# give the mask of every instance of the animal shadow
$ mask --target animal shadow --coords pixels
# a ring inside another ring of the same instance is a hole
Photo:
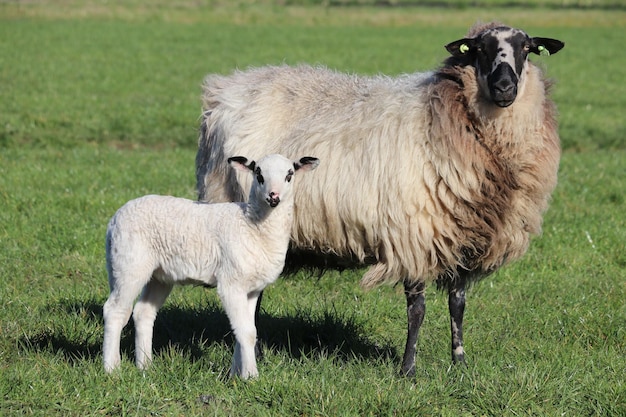
[[[347,361],[357,358],[399,358],[396,349],[388,344],[381,345],[373,342],[363,335],[367,332],[349,313],[336,312],[332,307],[325,311],[314,313],[303,311],[281,316],[270,315],[262,310],[256,323],[261,353],[267,349],[279,352],[285,352],[293,358],[310,357],[331,353],[339,360]],[[85,300],[64,300],[47,308],[55,314],[64,314],[72,317],[71,325],[48,326],[45,330],[22,336],[19,341],[21,348],[28,351],[48,352],[60,355],[69,363],[75,363],[80,359],[96,360],[101,358],[103,327],[102,308],[104,300],[89,299]],[[187,354],[193,361],[202,360],[203,347],[214,344],[224,344],[232,349],[234,340],[228,319],[218,303],[208,303],[206,307],[199,309],[186,308],[174,305],[166,305],[159,311],[154,326],[153,349],[156,356],[170,347],[175,346]],[[121,347],[123,356],[129,359],[134,358],[134,328],[131,317],[122,334]]]

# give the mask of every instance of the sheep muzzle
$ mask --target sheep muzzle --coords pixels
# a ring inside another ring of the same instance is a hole
[[[496,68],[487,78],[490,94],[493,101],[498,107],[508,107],[515,101],[518,89],[518,82],[519,80],[513,68],[507,63],[501,63]]]

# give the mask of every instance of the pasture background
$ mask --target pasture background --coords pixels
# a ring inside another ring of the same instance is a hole
[[[626,415],[626,215],[626,139],[626,62],[623,45],[626,12],[621,2],[532,0],[517,8],[471,8],[464,0],[439,2],[454,7],[323,7],[343,2],[287,1],[283,2],[153,1],[133,0],[120,5],[102,1],[0,2],[0,364],[0,414],[5,415],[455,415]],[[267,290],[258,330],[267,346],[258,381],[244,382],[226,379],[232,353],[232,336],[214,291],[177,287],[160,313],[155,326],[155,364],[143,375],[132,364],[133,332],[129,325],[123,339],[125,358],[121,372],[108,377],[101,369],[102,306],[108,294],[103,244],[106,221],[126,200],[151,192],[194,198],[194,162],[202,78],[208,73],[268,64],[310,62],[350,72],[395,74],[433,68],[447,56],[442,45],[463,36],[474,21],[495,19],[523,28],[533,35],[560,38],[567,46],[557,56],[535,58],[557,82],[553,96],[559,107],[563,154],[558,187],[545,219],[543,235],[535,239],[527,256],[470,289],[466,314],[467,367],[450,367],[447,299],[430,288],[427,294],[427,314],[418,343],[417,376],[406,379],[397,376],[405,335],[404,297],[400,288],[384,287],[366,293],[358,287],[359,273],[328,273],[317,280],[301,275],[281,280]]]

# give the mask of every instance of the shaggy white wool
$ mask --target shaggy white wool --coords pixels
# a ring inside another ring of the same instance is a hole
[[[486,179],[486,171],[497,157],[498,170],[510,170],[517,185],[499,216],[502,223],[485,253],[484,272],[522,255],[527,248],[529,233],[540,232],[541,217],[556,181],[559,153],[554,108],[546,98],[543,77],[539,69],[529,62],[517,101],[508,108],[496,108],[483,100],[472,67],[458,70],[465,89],[453,92],[458,96],[447,97],[434,73],[414,74],[395,78],[346,75],[322,67],[290,66],[266,67],[236,72],[229,76],[211,76],[206,79],[204,100],[206,131],[219,136],[219,142],[210,143],[207,137],[200,137],[198,184],[201,200],[217,201],[241,198],[250,185],[249,178],[224,186],[224,180],[215,181],[215,165],[221,161],[208,155],[220,146],[225,154],[242,153],[256,155],[273,150],[289,155],[314,154],[326,161],[322,169],[299,183],[292,237],[294,247],[365,260],[371,256],[378,261],[362,280],[366,286],[409,279],[430,281],[457,267],[465,267],[461,249],[474,246],[473,239],[459,226],[459,222],[474,223],[480,215],[470,203],[482,204],[485,182],[499,179]],[[466,133],[467,112],[471,112],[485,143]],[[456,100],[460,97],[467,101],[467,107],[459,108],[460,104],[440,105],[435,100]]]

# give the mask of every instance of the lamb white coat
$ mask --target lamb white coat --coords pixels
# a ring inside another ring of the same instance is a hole
[[[105,332],[103,349],[105,370],[111,371],[120,365],[120,333],[130,316],[133,303],[143,288],[140,298],[132,311],[136,332],[136,363],[139,368],[145,368],[151,360],[153,325],[157,313],[175,284],[192,284],[216,287],[235,334],[236,344],[231,374],[247,378],[257,375],[254,347],[256,340],[254,313],[258,296],[265,287],[276,280],[283,268],[289,242],[293,212],[292,176],[298,168],[313,169],[318,163],[316,158],[304,158],[295,163],[279,155],[270,155],[257,162],[246,163],[245,158],[230,158],[229,162],[237,168],[255,174],[248,203],[231,203],[211,204],[167,196],[148,195],[131,201],[118,210],[109,223],[106,238],[106,254],[111,294],[104,307]]]

